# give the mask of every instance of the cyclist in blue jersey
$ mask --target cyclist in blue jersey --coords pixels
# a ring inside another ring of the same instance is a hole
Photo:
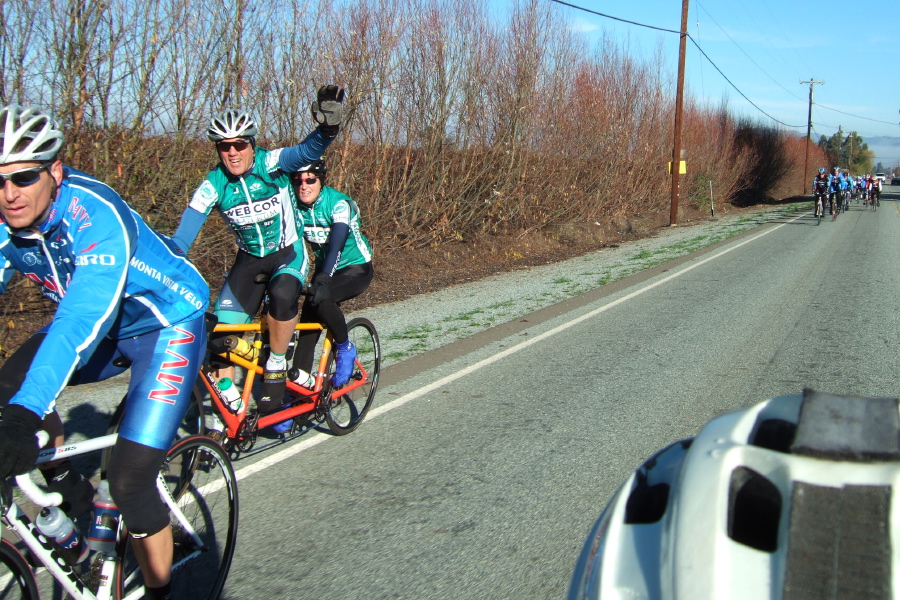
[[[843,208],[841,209],[846,213],[849,209],[849,200],[853,186],[852,177],[848,174],[847,174],[841,178],[841,199]]]
[[[830,215],[834,216],[836,213],[840,212],[841,190],[843,177],[840,173],[840,167],[834,166],[832,172],[829,177],[829,197]]]
[[[349,338],[347,325],[339,303],[355,297],[367,289],[373,277],[372,250],[368,240],[362,233],[360,211],[356,203],[349,197],[333,188],[325,186],[327,171],[325,162],[320,160],[302,168],[292,176],[304,225],[304,236],[312,247],[316,260],[315,270],[309,292],[302,306],[300,322],[323,322],[332,334],[335,347],[335,370],[332,382],[336,388],[347,384],[352,373],[357,352]],[[311,370],[316,342],[320,331],[304,331],[299,336],[295,366],[305,371]]]
[[[195,191],[173,239],[187,252],[210,212],[217,209],[234,234],[240,249],[217,300],[215,312],[220,322],[232,324],[250,323],[259,310],[265,293],[269,295],[269,356],[265,365],[262,396],[258,403],[259,412],[265,414],[278,410],[285,394],[287,365],[285,355],[297,321],[299,296],[306,279],[309,263],[302,237],[302,224],[289,174],[319,158],[338,133],[342,117],[343,89],[330,85],[318,89],[317,100],[312,103],[312,115],[319,126],[298,145],[270,151],[256,146],[257,122],[248,112],[230,108],[212,118],[208,131],[208,139],[215,143],[220,162]],[[234,365],[214,360],[217,378],[234,377]]]
[[[56,400],[66,386],[100,381],[132,368],[123,421],[106,471],[111,493],[128,527],[151,599],[168,597],[173,547],[168,511],[155,488],[158,472],[190,402],[192,388],[206,348],[205,314],[210,290],[204,279],[169,239],[150,228],[114,190],[91,176],[64,165],[57,157],[65,138],[50,116],[39,109],[10,105],[0,109],[0,218],[0,292],[4,292],[15,270],[37,284],[46,297],[59,304],[51,323],[30,338],[6,362],[0,372],[0,478],[30,471],[38,454],[35,432],[42,428],[50,434],[49,447],[64,443],[62,422],[56,410]],[[51,489],[64,495],[66,511],[75,518],[90,507],[94,489],[63,460],[41,471]]]

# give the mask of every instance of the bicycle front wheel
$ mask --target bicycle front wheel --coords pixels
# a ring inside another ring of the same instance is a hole
[[[170,509],[170,517],[174,541],[174,560],[172,576],[173,597],[206,600],[214,600],[220,596],[230,568],[235,548],[238,523],[238,503],[237,482],[229,457],[219,444],[204,436],[192,436],[177,441],[168,453],[160,473],[169,493],[182,515]],[[144,584],[133,553],[128,543],[118,586],[119,598],[123,598]]]
[[[0,542],[0,598],[12,600],[38,600],[39,593],[33,573],[22,555],[9,540],[3,538]]]
[[[337,435],[344,435],[356,429],[370,409],[376,392],[381,362],[380,342],[375,327],[367,318],[354,318],[348,324],[349,339],[357,349],[357,359],[351,381],[364,381],[362,385],[349,392],[331,400],[328,404],[325,415],[327,425],[331,431]]]

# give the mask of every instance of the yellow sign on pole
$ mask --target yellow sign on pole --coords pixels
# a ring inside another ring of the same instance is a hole
[[[686,161],[682,160],[679,163],[679,174],[682,175],[687,173],[686,168]],[[672,172],[672,164],[671,160],[668,164],[668,172],[671,176]]]

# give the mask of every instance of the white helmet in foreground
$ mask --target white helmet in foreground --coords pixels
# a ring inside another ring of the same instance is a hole
[[[885,599],[900,597],[900,496],[893,496],[893,486],[900,481],[900,411],[897,399],[839,396],[804,389],[803,395],[775,398],[748,409],[726,414],[710,421],[694,439],[677,442],[657,453],[637,469],[617,492],[593,527],[578,561],[569,592],[568,599],[659,599],[700,600],[748,598],[795,600],[836,598]]]
[[[63,133],[54,122],[51,116],[34,107],[26,108],[16,104],[11,104],[0,109],[0,136],[2,136],[2,147],[0,147],[0,164],[6,164],[25,161],[48,162],[55,159],[64,141]]]
[[[216,142],[227,139],[240,138],[254,138],[258,133],[258,128],[255,120],[248,112],[233,108],[224,110],[211,118],[207,131],[208,139],[211,141]]]

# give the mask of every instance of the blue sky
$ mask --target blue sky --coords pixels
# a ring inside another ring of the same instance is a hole
[[[900,0],[859,0],[849,3],[828,0],[689,0],[688,33],[735,87],[730,85],[688,39],[686,66],[686,86],[692,95],[716,105],[725,97],[733,114],[750,116],[764,123],[802,126],[790,130],[806,135],[809,87],[798,82],[813,79],[826,83],[814,86],[813,139],[834,134],[840,125],[844,132],[857,131],[887,168],[900,163]],[[651,57],[661,43],[674,76],[677,71],[678,35],[635,26],[552,3],[571,22],[571,26],[595,41],[606,32],[635,52]],[[570,4],[630,21],[678,31],[681,27],[681,0],[564,0]],[[512,0],[491,0],[502,11]],[[752,106],[741,93],[759,108]]]

